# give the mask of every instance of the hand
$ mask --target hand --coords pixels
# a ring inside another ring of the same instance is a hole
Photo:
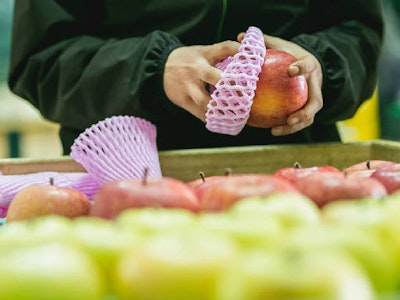
[[[220,80],[222,71],[214,67],[216,63],[224,59],[237,53],[240,45],[239,42],[229,41],[219,43],[205,46],[189,46],[177,48],[171,52],[166,62],[163,80],[164,84],[164,89],[167,96],[173,103],[189,112],[204,122],[208,104],[211,98],[209,93],[206,88],[206,84],[214,85]]]
[[[276,37],[269,36],[264,34],[264,38],[266,47],[284,51],[294,56],[298,60],[290,66],[288,71],[291,76],[305,75],[308,86],[308,101],[304,107],[290,115],[287,120],[287,125],[277,126],[271,129],[271,133],[276,136],[285,135],[297,132],[309,126],[314,122],[314,118],[316,114],[323,106],[323,99],[321,89],[323,80],[323,76],[321,66],[319,62],[315,56],[295,43]],[[244,33],[238,34],[238,41],[243,40]]]

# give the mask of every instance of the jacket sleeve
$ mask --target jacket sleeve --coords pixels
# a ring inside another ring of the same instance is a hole
[[[15,5],[9,80],[9,87],[16,94],[32,103],[41,113],[46,118],[67,127],[81,130],[108,116],[126,114],[140,116],[148,119],[161,118],[173,112],[176,108],[166,97],[163,91],[162,82],[163,67],[167,56],[175,48],[182,45],[176,37],[160,31],[155,31],[141,37],[121,38],[112,38],[99,33],[101,24],[101,10],[97,13],[86,4],[91,1],[72,1],[76,7],[68,8],[68,0],[62,7],[53,0],[16,0]]]
[[[329,124],[352,117],[361,103],[372,95],[377,83],[377,66],[382,43],[382,14],[379,0],[327,1],[313,1],[313,9],[309,17],[317,32],[305,33],[295,37],[292,41],[300,45],[315,55],[321,63],[323,70],[323,85],[322,90],[324,101],[324,107],[316,116],[316,121],[320,123]]]

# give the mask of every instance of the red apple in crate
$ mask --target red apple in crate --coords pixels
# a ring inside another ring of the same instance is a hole
[[[383,160],[366,160],[349,166],[344,169],[343,171],[347,176],[368,177],[372,175],[375,171],[376,170],[383,167],[393,165],[397,163],[393,161]]]
[[[385,187],[389,195],[396,191],[400,190],[400,163],[395,163],[397,164],[393,164],[382,167],[378,169],[372,173],[371,178],[373,178],[381,182]]]
[[[264,63],[257,83],[257,87],[251,108],[250,116],[247,121],[248,125],[256,127],[268,128],[285,124],[289,115],[303,107],[307,101],[308,97],[308,88],[306,79],[303,75],[297,76],[293,76],[289,75],[288,70],[289,66],[296,61],[296,58],[290,54],[276,49],[267,49]]]
[[[232,170],[229,168],[227,168],[224,173],[224,175],[220,175],[206,176],[204,172],[202,171],[198,172],[199,178],[197,178],[188,182],[187,181],[187,185],[195,190],[199,187],[205,185],[209,183],[207,182],[211,182],[218,179],[223,178],[232,174]]]
[[[330,172],[319,173],[315,173],[297,180],[294,185],[299,191],[311,199],[320,207],[337,200],[346,200],[366,198],[367,197],[377,199],[381,198],[387,195],[385,187],[378,180],[368,177],[346,177],[345,174]]]
[[[297,181],[297,179],[308,176],[308,175],[319,172],[331,172],[343,174],[340,170],[335,167],[328,165],[320,166],[304,167],[304,168],[297,162],[296,161],[293,167],[291,167],[281,168],[276,171],[273,173],[274,175],[287,180],[293,183]]]
[[[88,215],[92,204],[85,194],[77,190],[71,188],[54,186],[50,178],[50,185],[30,185],[20,190],[15,196],[11,202],[6,215],[7,223],[15,221],[31,219],[42,216],[49,215],[58,215],[71,218]]]
[[[297,189],[292,184],[285,180],[274,176],[270,174],[239,174],[235,175],[232,175],[210,182],[202,187],[197,189],[196,193],[200,203],[201,209],[205,211],[221,211],[226,209],[241,199],[253,196],[266,196],[280,192],[287,192],[298,193]]]
[[[197,211],[199,207],[198,199],[193,191],[187,184],[180,180],[169,177],[162,178],[132,179],[112,181],[103,185],[98,191],[94,197],[94,202],[89,215],[108,219],[112,219],[116,217],[122,212],[128,209],[133,208],[153,207],[176,208],[187,209],[191,211]]]

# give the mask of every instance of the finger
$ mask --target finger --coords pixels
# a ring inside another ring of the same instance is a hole
[[[275,136],[281,136],[285,135],[292,134],[301,130],[309,126],[313,123],[314,120],[312,119],[307,119],[307,121],[297,123],[294,125],[284,125],[278,126],[271,128],[271,134]]]
[[[213,67],[211,67],[207,65],[204,69],[200,70],[199,71],[199,79],[206,83],[210,84],[211,85],[216,85],[219,80],[221,79],[222,71],[217,68]]]
[[[240,44],[241,43],[244,37],[245,33],[246,32],[240,32],[237,36],[237,40]]]
[[[289,47],[290,43],[280,38],[264,34],[264,39],[265,45],[267,48],[271,48],[284,51],[286,49]]]
[[[316,85],[312,85],[309,93],[309,97],[308,101],[304,107],[290,115],[287,120],[288,125],[292,126],[300,123],[304,123],[310,125],[313,121],[316,114],[322,109],[323,105],[323,100],[321,91]]]
[[[322,109],[323,105],[323,98],[320,86],[321,84],[317,75],[318,74],[313,73],[308,81],[309,93],[309,97],[307,102],[305,106],[301,109],[295,112],[288,117],[287,121],[287,125],[279,126],[272,128],[271,133],[278,136],[290,134],[301,130],[311,125],[314,121],[315,115]]]
[[[195,103],[196,102],[191,99],[187,99],[182,106],[182,108],[189,112],[196,117],[204,122],[205,122],[205,111]]]
[[[207,106],[211,98],[210,94],[207,92],[205,88],[201,88],[200,86],[196,85],[192,85],[188,86],[188,93],[194,104],[201,110],[204,115],[207,110]]]
[[[288,71],[291,76],[305,75],[311,73],[316,70],[318,69],[318,62],[314,59],[306,57],[307,58],[300,59],[295,62],[289,66]]]
[[[238,52],[240,45],[238,42],[232,41],[225,41],[218,43],[214,44],[207,47],[208,48],[205,54],[206,59],[212,63],[213,65],[217,62],[226,58],[234,55]]]

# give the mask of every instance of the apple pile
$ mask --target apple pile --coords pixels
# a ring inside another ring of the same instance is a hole
[[[154,207],[170,209],[175,208],[188,210],[195,213],[220,212],[229,208],[237,202],[250,197],[259,197],[282,193],[300,194],[308,198],[321,208],[332,202],[343,200],[350,200],[366,198],[379,199],[400,190],[400,163],[386,160],[370,160],[357,163],[341,170],[331,165],[303,167],[297,162],[291,167],[283,167],[270,174],[255,173],[233,174],[231,170],[227,169],[224,175],[216,175],[207,177],[200,172],[201,177],[188,182],[165,176],[161,178],[147,178],[145,171],[143,178],[119,180],[111,181],[101,186],[91,202],[83,193],[71,188],[58,187],[51,185],[31,185],[22,189],[11,202],[6,215],[8,222],[23,220],[53,214],[73,218],[81,216],[89,216],[108,219],[114,219],[125,210],[132,208]]]
[[[379,201],[369,198],[363,198],[356,201],[334,201],[320,208],[309,198],[299,193],[281,192],[264,196],[254,196],[233,203],[224,211],[196,213],[187,209],[155,207],[142,207],[125,210],[113,219],[85,216],[72,219],[61,216],[45,216],[7,224],[0,232],[0,299],[59,299],[63,300],[144,299],[203,299],[207,300],[312,299],[377,299],[381,297],[394,300],[399,294],[400,269],[400,192],[385,196]]]
[[[34,185],[26,187],[15,196],[7,212],[9,221],[0,231],[0,299],[99,299],[106,297],[118,299],[208,299],[213,300],[250,299],[375,299],[381,296],[390,299],[400,295],[400,164],[392,161],[369,160],[357,163],[342,170],[330,165],[303,167],[297,163],[290,167],[281,168],[270,174],[234,174],[230,171],[223,175],[205,176],[185,182],[169,177],[154,179],[147,178],[111,181],[100,188],[91,202],[77,191],[48,185]]]

